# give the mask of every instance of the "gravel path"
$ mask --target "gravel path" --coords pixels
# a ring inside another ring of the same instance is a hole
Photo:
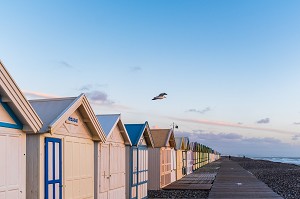
[[[286,199],[300,199],[300,166],[295,165],[291,164],[271,162],[272,161],[259,160],[255,160],[247,158],[239,158],[233,157],[232,160],[237,162],[245,169],[249,171],[259,179],[269,186],[271,189]]]
[[[148,197],[153,199],[156,198],[174,198],[172,199],[179,198],[195,198],[204,199],[208,198],[209,192],[210,191],[198,190],[158,190],[160,191],[149,190],[148,193]]]

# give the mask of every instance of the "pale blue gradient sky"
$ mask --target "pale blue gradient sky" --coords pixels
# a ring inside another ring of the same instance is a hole
[[[122,113],[124,122],[135,123],[148,120],[151,126],[166,128],[173,122],[179,125],[181,132],[192,133],[195,139],[200,136],[205,144],[209,145],[224,153],[232,153],[237,150],[242,150],[240,154],[253,155],[258,154],[247,147],[250,140],[255,142],[255,151],[261,151],[261,155],[278,155],[277,147],[285,148],[285,154],[299,156],[300,144],[300,125],[293,124],[300,121],[300,55],[300,1],[268,0],[228,0],[166,1],[151,0],[147,1],[34,1],[12,1],[1,3],[0,22],[0,58],[20,87],[32,99],[34,93],[42,93],[57,96],[75,96],[82,92],[88,93],[96,113]],[[161,92],[169,93],[166,100],[151,102],[151,98]],[[257,121],[268,118],[269,123],[257,123]],[[232,145],[221,141],[225,137]],[[231,137],[226,135],[238,135],[242,137]],[[205,140],[205,135],[211,138]]]

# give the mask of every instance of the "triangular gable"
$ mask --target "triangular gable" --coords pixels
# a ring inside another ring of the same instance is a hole
[[[181,137],[175,137],[176,147],[177,150],[182,150],[183,148],[183,138]]]
[[[101,141],[104,142],[106,138],[104,133],[85,95],[81,94],[76,98],[67,98],[36,100],[30,100],[30,102],[43,121],[44,124],[40,131],[42,134],[47,132],[52,133],[62,126],[63,123],[68,120],[73,120],[69,118],[71,114],[78,110],[81,114],[87,127],[88,127],[93,136],[93,140]]]
[[[121,133],[126,145],[128,145],[132,146],[129,136],[123,123],[121,120],[121,118],[120,114],[108,114],[106,115],[98,115],[96,116],[107,138],[112,134],[114,129],[117,127],[118,127]]]
[[[173,129],[170,129],[169,136],[168,135],[168,140],[167,141],[169,142],[170,146],[171,147],[175,148],[176,146],[175,137]]]
[[[183,139],[184,143],[184,149],[186,150],[190,150],[190,145],[189,147],[190,142],[189,144],[189,138],[188,137],[184,137]]]
[[[190,150],[194,151],[195,149],[195,144],[197,143],[193,142],[190,142],[189,147]]]
[[[1,104],[8,107],[6,110],[9,110],[10,114],[13,118],[17,125],[18,126],[11,126],[8,128],[15,128],[17,127],[21,129],[26,132],[36,132],[42,127],[42,122],[21,91],[4,66],[0,60],[0,90]]]
[[[158,148],[163,147],[169,147],[169,146],[174,148],[176,145],[173,130],[171,129],[151,129],[151,134],[153,138],[154,142],[154,147]]]
[[[125,127],[128,133],[130,139],[133,146],[138,146],[140,141],[142,137],[143,135],[146,141],[148,146],[153,147],[154,147],[154,142],[151,133],[148,123],[148,122],[143,123],[145,124],[125,124]]]
[[[21,123],[17,117],[11,109],[6,103],[1,102],[1,97],[0,100],[0,127],[13,128],[18,129],[22,129],[23,127],[22,123]]]

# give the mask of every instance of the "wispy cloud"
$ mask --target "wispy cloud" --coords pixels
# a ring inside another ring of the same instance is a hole
[[[266,118],[259,120],[255,123],[261,124],[265,124],[270,123],[270,119],[269,118]]]
[[[300,125],[300,122],[295,122],[292,124],[296,125]]]
[[[187,112],[191,112],[203,114],[211,110],[210,107],[207,107],[201,110],[195,109],[191,109],[187,110]]]
[[[292,138],[292,140],[296,141],[300,139],[300,134],[296,134],[298,135],[294,135]]]
[[[130,70],[132,72],[137,72],[142,70],[142,68],[138,66],[134,66],[136,67],[131,67]]]
[[[58,98],[59,96],[49,94],[33,91],[23,90],[23,92],[26,97],[30,99],[45,98]]]
[[[77,90],[82,91],[89,91],[93,89],[96,89],[100,87],[104,87],[108,85],[105,84],[87,84],[82,86]]]
[[[94,105],[100,106],[104,106],[113,110],[117,109],[118,110],[122,109],[123,110],[131,110],[132,108],[128,106],[116,103],[114,100],[110,99],[106,93],[102,91],[96,90],[91,90],[93,91],[85,92],[85,94],[89,100],[90,103]]]
[[[221,121],[202,120],[196,119],[192,119],[173,117],[168,116],[166,117],[172,120],[188,122],[198,124],[202,124],[216,126],[220,126],[237,128],[246,129],[259,130],[272,132],[290,134],[294,134],[294,132],[277,129],[270,128],[266,128],[254,126],[250,126],[234,123],[227,122]]]
[[[87,84],[85,85],[78,89],[81,91],[88,91],[94,86],[91,84]]]
[[[107,104],[114,104],[115,102],[109,99],[108,100],[108,95],[104,92],[96,90],[88,92],[85,93],[87,97],[88,97],[90,101],[94,103]]]
[[[65,61],[61,60],[63,61],[59,61],[59,64],[64,67],[69,68],[74,68],[74,66]]]

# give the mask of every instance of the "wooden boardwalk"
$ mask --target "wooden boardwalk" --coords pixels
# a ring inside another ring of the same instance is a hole
[[[237,163],[224,158],[221,161],[220,168],[213,184],[212,188],[209,194],[209,199],[251,199],[274,198],[276,199],[283,198],[274,192],[265,184],[259,180],[253,175],[249,172],[244,169]]]
[[[188,175],[187,175],[180,179],[163,188],[165,190],[210,190],[217,174],[218,169],[220,168],[220,162],[214,162],[207,165]]]

